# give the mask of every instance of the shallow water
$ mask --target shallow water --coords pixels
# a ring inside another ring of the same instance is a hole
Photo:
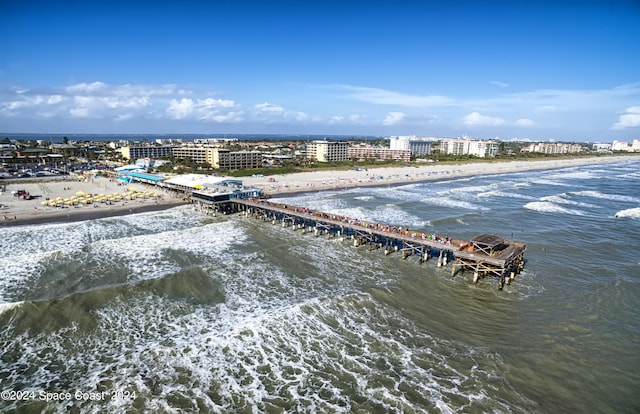
[[[286,199],[286,203],[463,239],[488,231],[528,243],[526,270],[500,292],[494,279],[486,278],[474,285],[468,272],[450,279],[450,269],[352,246],[336,239],[325,240],[243,216],[207,217],[186,206],[165,211],[75,223],[2,228],[0,268],[0,350],[0,390],[10,391],[0,403],[2,410],[18,409],[22,412],[115,411],[122,409],[161,412],[470,412],[541,413],[574,412],[628,413],[639,412],[640,351],[640,162],[622,163],[401,186],[306,194]],[[48,393],[70,393],[71,401],[41,401]],[[96,395],[106,395],[106,400],[90,401]],[[26,401],[7,401],[20,396]]]

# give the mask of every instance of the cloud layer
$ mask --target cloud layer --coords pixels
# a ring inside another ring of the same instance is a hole
[[[77,128],[92,125],[98,133],[110,127],[133,133],[153,132],[156,125],[178,131],[187,129],[191,132],[212,130],[212,126],[230,125],[239,133],[250,126],[256,131],[266,128],[315,133],[346,133],[368,135],[416,134],[450,136],[469,134],[473,136],[520,135],[535,132],[545,134],[538,139],[558,137],[559,125],[569,133],[573,128],[581,127],[596,134],[614,133],[616,137],[636,131],[640,126],[640,83],[599,90],[568,90],[546,89],[520,92],[504,93],[507,87],[512,90],[513,86],[497,81],[489,82],[499,87],[498,94],[482,97],[448,96],[437,94],[415,94],[378,88],[347,85],[302,85],[293,93],[275,94],[272,99],[244,102],[201,87],[188,87],[172,84],[147,85],[143,84],[112,84],[96,81],[68,85],[47,90],[16,86],[0,89],[0,120],[5,125],[13,125],[23,130],[34,123],[55,133],[57,125]]]

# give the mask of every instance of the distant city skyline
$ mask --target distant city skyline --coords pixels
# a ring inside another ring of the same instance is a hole
[[[393,1],[197,1],[142,3],[117,1],[29,1],[5,0],[0,3],[0,37],[3,45],[0,57],[0,131],[20,133],[136,134],[261,134],[381,136],[402,135],[457,137],[574,141],[631,141],[640,137],[640,4],[635,1],[456,1],[447,2]]]

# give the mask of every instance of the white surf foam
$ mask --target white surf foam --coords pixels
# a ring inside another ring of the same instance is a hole
[[[421,200],[423,202],[429,204],[437,205],[445,207],[459,208],[471,210],[478,210],[485,211],[490,209],[485,207],[465,201],[452,198],[448,197],[428,197]]]
[[[572,194],[600,199],[618,201],[631,202],[636,203],[640,203],[640,198],[631,196],[616,194],[609,194],[591,190],[583,191],[573,192]]]
[[[536,202],[531,202],[524,205],[524,208],[531,210],[542,212],[553,213],[560,213],[581,216],[585,214],[581,211],[573,209],[569,209],[548,201],[540,201]]]
[[[559,204],[563,204],[576,206],[588,208],[598,208],[602,207],[592,204],[580,202],[573,200],[569,199],[571,193],[564,193],[556,195],[541,197],[539,201],[544,201]]]
[[[482,198],[499,197],[510,198],[530,200],[535,200],[536,198],[528,195],[520,194],[513,192],[508,192],[500,190],[493,190],[484,192],[478,194],[478,198]]]
[[[619,218],[627,218],[640,219],[640,207],[638,208],[633,208],[619,211],[615,213],[614,217]]]
[[[234,309],[224,305],[189,310],[165,299],[151,296],[136,298],[135,303],[117,299],[106,308],[96,312],[98,327],[92,335],[78,337],[74,326],[44,335],[19,337],[23,358],[4,368],[22,372],[30,366],[40,366],[42,370],[30,385],[37,387],[60,383],[58,377],[63,376],[67,387],[84,390],[96,390],[107,382],[110,388],[134,391],[150,411],[176,411],[175,400],[179,397],[184,411],[200,409],[220,412],[237,410],[240,405],[261,412],[285,403],[293,410],[314,412],[371,411],[376,407],[387,407],[387,411],[402,411],[408,407],[436,405],[444,412],[457,412],[465,401],[474,400],[478,404],[492,404],[491,390],[483,385],[496,381],[496,372],[502,372],[500,358],[489,352],[435,339],[409,323],[392,309],[374,302],[368,294],[353,294],[331,298],[313,298],[278,308],[266,308],[254,303],[252,308]],[[84,401],[76,403],[80,410],[124,411],[133,407],[133,401],[112,399],[98,402]],[[500,377],[502,392],[516,393],[505,378]],[[456,367],[449,363],[450,358],[456,359]],[[64,338],[75,337],[72,345]]]
[[[0,302],[12,302],[19,298],[22,300],[24,291],[28,286],[33,285],[43,272],[45,263],[49,260],[58,256],[61,252],[47,252],[33,253],[26,255],[16,255],[0,257],[0,267],[3,273],[0,279]]]
[[[92,249],[97,259],[126,265],[132,272],[130,279],[134,281],[158,278],[180,270],[180,265],[164,256],[167,249],[182,251],[204,256],[223,255],[228,247],[236,243],[241,244],[246,239],[246,235],[240,227],[231,222],[224,222],[172,231],[165,231],[160,233],[139,235],[117,239],[104,240],[93,244]]]
[[[20,301],[18,302],[14,302],[0,303],[0,315],[1,315],[5,312],[15,308],[18,307],[24,303],[24,301]]]

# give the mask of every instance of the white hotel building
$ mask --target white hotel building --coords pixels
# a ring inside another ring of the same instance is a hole
[[[470,155],[482,158],[489,157],[494,157],[498,154],[499,146],[496,141],[481,141],[466,139],[442,139],[440,145],[440,151],[442,154],[455,155]]]
[[[419,138],[414,135],[409,136],[390,136],[390,150],[409,150],[411,154],[416,155],[430,155],[432,150],[432,141],[435,139],[429,138]]]
[[[349,143],[343,142],[320,140],[315,140],[307,144],[306,149],[306,154],[307,158],[320,162],[326,162],[349,161]]]

